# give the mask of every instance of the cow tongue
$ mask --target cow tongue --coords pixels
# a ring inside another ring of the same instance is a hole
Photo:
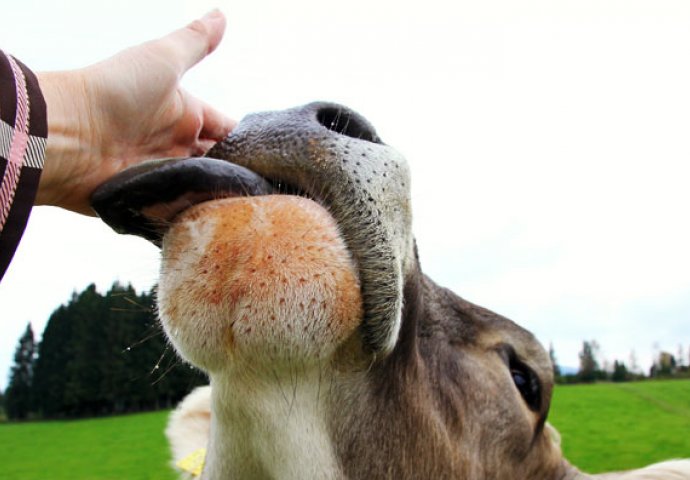
[[[229,197],[266,195],[274,192],[272,185],[265,179],[248,169],[226,161],[210,158],[201,157],[170,159],[149,161],[125,170],[98,187],[91,197],[92,206],[101,219],[117,232],[138,235],[158,245],[174,217],[184,210],[194,205],[205,201]]]

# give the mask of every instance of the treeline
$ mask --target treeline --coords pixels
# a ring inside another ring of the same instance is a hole
[[[53,312],[38,344],[29,323],[19,342],[4,399],[5,414],[11,419],[44,418],[68,418],[103,415],[166,408],[175,404],[195,386],[208,382],[201,372],[182,362],[173,351],[156,319],[153,292],[139,294],[130,286],[115,285],[103,296],[93,284],[80,293],[74,293],[70,301]]]
[[[156,318],[153,292],[137,293],[132,287],[115,284],[104,296],[92,284],[79,294],[75,292],[68,303],[57,308],[51,315],[38,344],[30,323],[20,339],[16,350],[7,390],[0,394],[0,419],[5,415],[11,419],[44,418],[69,418],[112,414],[172,407],[194,387],[208,382],[205,375],[179,359],[168,342]],[[656,359],[647,376],[639,368],[633,351],[628,363],[616,359],[612,364],[599,362],[600,350],[597,341],[584,341],[579,357],[580,363],[576,373],[561,371],[552,345],[550,354],[557,383],[586,383],[598,381],[627,381],[648,378],[690,377],[690,361],[680,345],[676,356],[664,351],[657,352]]]
[[[590,383],[598,381],[626,382],[654,378],[690,378],[690,347],[688,351],[688,360],[685,364],[685,352],[682,345],[678,346],[677,356],[665,351],[658,351],[647,375],[639,368],[634,350],[631,354],[628,363],[617,359],[613,363],[599,362],[600,350],[600,345],[594,340],[583,342],[582,349],[579,353],[579,367],[576,373],[563,373],[558,364],[553,346],[551,345],[549,351],[554,371],[555,383],[565,384],[576,383]]]

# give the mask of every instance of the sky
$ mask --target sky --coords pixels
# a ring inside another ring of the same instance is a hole
[[[0,46],[36,71],[77,69],[172,30],[218,6],[228,16],[228,30],[219,49],[185,76],[182,86],[237,120],[253,111],[282,109],[316,100],[338,101],[359,111],[375,125],[382,139],[407,157],[411,167],[414,228],[425,273],[464,298],[508,317],[533,332],[545,346],[553,344],[559,364],[576,367],[582,340],[597,339],[603,360],[627,360],[634,349],[639,366],[647,369],[659,348],[675,353],[682,344],[687,361],[690,337],[690,4],[684,0],[558,0],[392,1],[254,0],[250,1],[162,0],[103,2],[68,0],[57,2],[26,0],[3,7]],[[16,255],[0,286],[0,388],[4,388],[17,341],[29,321],[39,334],[53,310],[92,282],[104,293],[116,280],[146,290],[157,281],[158,250],[140,238],[117,235],[98,220],[40,206],[35,209]]]

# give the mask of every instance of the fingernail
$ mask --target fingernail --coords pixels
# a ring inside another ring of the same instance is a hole
[[[219,18],[223,16],[222,12],[217,8],[216,8],[206,13],[202,18],[202,20],[211,20]]]

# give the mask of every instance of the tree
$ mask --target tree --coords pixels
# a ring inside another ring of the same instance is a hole
[[[555,381],[560,381],[561,377],[561,371],[556,358],[553,343],[550,343],[549,350],[549,355],[552,365],[553,373]]]
[[[680,368],[684,367],[685,357],[684,349],[682,344],[678,343],[677,360],[677,366]]]
[[[675,357],[671,354],[665,351],[661,351],[658,356],[651,370],[651,376],[670,376],[674,374],[676,370],[676,361]]]
[[[33,387],[36,411],[41,417],[52,418],[66,415],[64,400],[67,381],[65,373],[74,356],[74,349],[73,330],[75,326],[72,320],[70,304],[56,309],[50,316],[43,333],[41,342],[38,348],[38,357],[36,363],[34,383]],[[75,292],[72,301],[76,301],[77,297]]]
[[[203,374],[183,363],[171,348],[155,315],[153,292],[139,294],[130,286],[123,286],[116,283],[103,296],[92,284],[82,292],[74,293],[70,301],[53,312],[46,326],[39,349],[34,381],[37,414],[46,418],[77,417],[146,410],[172,406],[194,387],[209,382]]]
[[[641,374],[643,375],[639,366],[636,353],[635,350],[631,350],[629,358],[629,372],[636,375]]]
[[[6,392],[5,405],[7,416],[11,419],[19,420],[26,419],[32,410],[32,389],[36,348],[33,331],[29,322],[24,333],[21,337],[14,356],[14,364],[11,369],[9,385]]]
[[[578,375],[579,380],[583,382],[593,382],[601,377],[601,373],[598,362],[596,358],[599,351],[599,344],[594,340],[590,341],[584,341],[582,350],[579,354],[580,364]]]
[[[71,416],[81,416],[107,413],[99,386],[102,377],[106,353],[106,344],[105,335],[107,323],[107,310],[103,302],[103,297],[96,289],[95,285],[91,284],[70,304],[70,321],[72,325],[72,335],[69,340],[70,344],[71,358],[64,368],[65,388],[63,396],[64,411]]]
[[[623,382],[629,380],[629,376],[628,371],[624,363],[616,360],[614,362],[613,371],[610,379],[614,382]]]

